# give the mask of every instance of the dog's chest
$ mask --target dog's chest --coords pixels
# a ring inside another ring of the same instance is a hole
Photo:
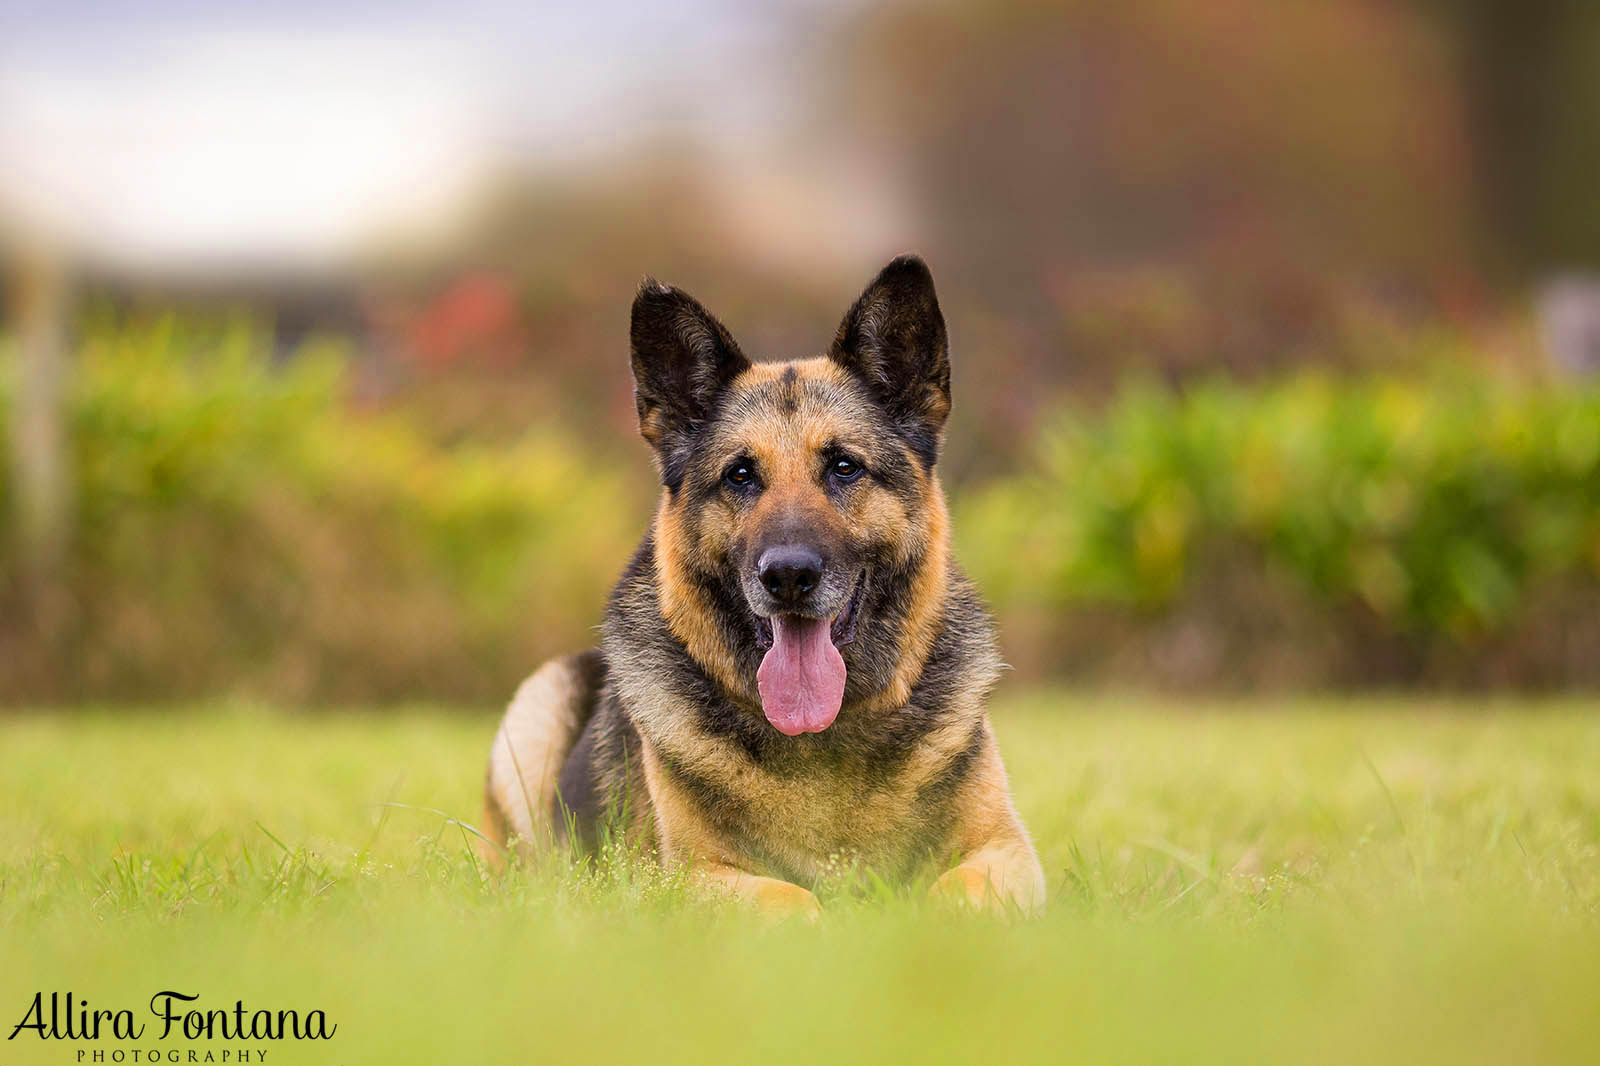
[[[924,789],[927,775],[918,759],[910,765],[887,768],[862,758],[799,757],[775,761],[774,766],[749,767],[731,783],[733,800],[725,826],[730,843],[744,851],[746,860],[784,877],[805,882],[851,867],[866,867],[883,876],[904,877],[940,846],[950,821],[945,802],[929,802]]]
[[[644,744],[645,768],[664,858],[718,857],[746,869],[807,885],[842,867],[863,867],[893,881],[911,878],[926,859],[948,857],[955,818],[974,745],[983,736],[981,707],[930,712],[908,708],[882,716],[842,719],[824,733],[791,738],[766,736],[743,720],[709,715],[676,701],[639,705],[632,714]]]

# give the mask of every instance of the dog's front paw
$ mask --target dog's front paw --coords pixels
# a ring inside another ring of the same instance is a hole
[[[762,914],[777,919],[801,918],[811,922],[821,918],[822,911],[819,901],[811,891],[792,883],[775,879],[764,879],[749,894],[750,899]]]
[[[771,877],[751,873],[726,865],[702,867],[701,876],[707,888],[773,919],[802,918],[815,922],[822,914],[818,900],[812,892],[794,883]]]
[[[937,899],[992,913],[1003,914],[1019,913],[1025,916],[1033,916],[1042,912],[1044,900],[1042,876],[1008,876],[992,867],[964,863],[947,871],[936,880],[930,890],[930,895]]]
[[[1000,910],[1000,898],[993,889],[986,872],[965,866],[958,866],[947,871],[936,880],[930,890],[930,895],[938,900],[974,908]]]

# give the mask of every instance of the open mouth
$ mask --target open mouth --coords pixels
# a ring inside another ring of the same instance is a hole
[[[843,611],[833,619],[829,629],[830,638],[836,649],[852,644],[856,637],[857,613],[865,585],[865,573],[859,574],[852,593]],[[755,619],[759,648],[766,649],[772,647],[774,642],[773,618],[756,615]]]
[[[765,716],[774,727],[787,736],[821,732],[833,723],[841,708],[847,671],[839,649],[855,640],[857,614],[865,576],[859,576],[845,608],[831,621],[791,614],[781,614],[757,619],[758,631],[767,650],[757,671],[757,683]]]
[[[858,577],[853,591],[843,611],[835,618],[830,627],[830,637],[836,647],[843,647],[853,643],[856,637],[857,612],[865,584],[865,576],[863,572]]]

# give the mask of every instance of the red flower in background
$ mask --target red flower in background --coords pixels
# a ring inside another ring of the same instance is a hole
[[[523,334],[515,288],[510,278],[480,271],[460,277],[418,312],[405,331],[408,350],[419,363],[431,369],[444,369],[469,359],[501,365],[514,363],[522,348]]]

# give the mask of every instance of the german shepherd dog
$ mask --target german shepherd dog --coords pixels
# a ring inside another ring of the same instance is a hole
[[[647,279],[631,306],[631,355],[640,431],[653,450],[663,487],[653,524],[610,597],[600,648],[548,662],[518,688],[490,750],[484,822],[488,839],[523,848],[575,834],[579,849],[594,849],[608,817],[659,859],[772,911],[817,913],[811,886],[843,865],[901,883],[937,873],[934,890],[974,904],[1037,912],[1046,894],[1041,866],[1013,805],[984,704],[1001,668],[990,619],[976,592],[951,559],[948,513],[935,466],[951,398],[947,337],[930,272],[919,257],[891,261],[848,310],[826,356],[783,363],[751,363],[722,324],[688,294]]]

